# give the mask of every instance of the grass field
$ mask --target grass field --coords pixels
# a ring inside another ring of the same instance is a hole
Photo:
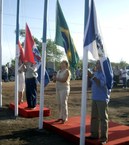
[[[0,110],[0,145],[53,145],[72,145],[72,143],[66,140],[60,136],[53,132],[51,132],[44,130],[39,132],[38,128],[38,124],[39,118],[30,118],[16,117],[14,116],[14,112],[8,108],[10,103],[14,101],[14,82],[6,82],[8,83],[3,83],[2,88],[3,86],[3,106]],[[128,125],[129,127],[129,89],[123,90],[125,89],[119,88],[114,88],[112,91],[111,96],[111,100],[109,104],[109,119],[120,124]],[[81,86],[82,82],[79,80],[75,81],[71,81],[71,92],[68,103],[69,107],[69,116],[73,116],[80,115],[81,103]],[[58,117],[58,110],[56,101],[55,88],[55,84],[51,82],[45,89],[45,100],[44,102],[45,106],[50,108],[52,113],[50,117],[43,118],[46,120],[51,119],[57,119]],[[90,114],[91,108],[91,90],[88,90],[87,107],[87,113]],[[38,104],[39,102],[39,86],[38,88]],[[24,100],[26,100],[25,97]]]

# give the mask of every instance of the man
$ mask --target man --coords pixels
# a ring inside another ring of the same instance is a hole
[[[36,65],[31,63],[32,62],[25,62],[22,67],[21,70],[22,68],[25,73],[25,82],[26,98],[28,107],[26,108],[31,109],[35,109],[37,104],[36,99],[37,101],[37,67]]]
[[[124,67],[121,72],[122,79],[123,83],[123,88],[127,88],[127,72],[126,67]]]
[[[101,144],[106,144],[106,143],[108,140],[108,105],[110,96],[109,96],[107,87],[106,86],[106,81],[101,68],[100,61],[97,61],[96,65],[96,69],[94,73],[88,70],[88,77],[90,77],[92,84],[91,88],[92,92],[92,103],[91,120],[91,136],[85,138],[90,139],[99,139],[99,127],[100,129],[100,140]]]
[[[114,81],[116,82],[116,86],[119,82],[119,79],[121,74],[120,70],[118,66],[116,66],[114,70]]]
[[[6,63],[4,70],[5,72],[5,82],[8,82],[8,67]]]

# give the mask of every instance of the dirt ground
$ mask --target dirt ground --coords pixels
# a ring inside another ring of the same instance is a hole
[[[1,109],[0,110],[0,145],[53,145],[72,145],[72,143],[66,140],[60,136],[53,132],[50,132],[46,130],[39,131],[38,126],[39,118],[31,118],[15,117],[13,111],[9,109],[9,106],[10,102],[14,101],[14,82],[7,82],[2,84],[3,88],[3,105]],[[109,104],[109,117],[112,121],[129,126],[129,89],[125,90],[119,87],[120,88],[114,88],[112,91],[111,96],[111,100]],[[69,116],[73,116],[80,115],[81,101],[81,86],[82,82],[79,80],[75,81],[71,81],[71,92],[68,103],[69,107]],[[46,117],[44,118],[45,120],[54,119],[58,118],[58,110],[56,100],[55,90],[55,86],[52,82],[46,87],[45,92],[45,103],[44,101],[45,106],[50,108],[52,113],[50,117]],[[87,112],[89,115],[91,108],[91,92],[92,91],[88,90],[87,107]],[[39,86],[38,88],[38,104],[39,102]]]

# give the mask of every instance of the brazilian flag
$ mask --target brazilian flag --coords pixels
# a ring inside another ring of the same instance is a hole
[[[65,50],[67,57],[68,60],[71,68],[75,68],[75,67],[79,60],[79,57],[76,50],[75,46],[71,37],[69,29],[64,16],[62,11],[58,0],[57,1],[56,16],[56,30],[55,43],[60,46],[62,46]]]

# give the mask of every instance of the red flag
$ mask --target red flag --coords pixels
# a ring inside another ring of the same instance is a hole
[[[34,41],[32,37],[31,33],[27,24],[26,25],[26,32],[25,45],[25,62],[30,62],[34,64],[35,64],[35,62],[33,52]]]
[[[18,44],[20,52],[20,59],[23,63],[24,61],[24,50],[20,42],[18,40]]]

